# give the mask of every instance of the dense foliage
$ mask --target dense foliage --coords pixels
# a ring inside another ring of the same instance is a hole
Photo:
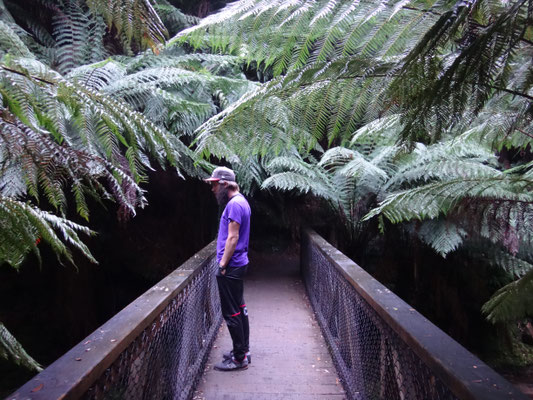
[[[256,65],[270,81],[205,123],[198,131],[198,153],[225,157],[241,164],[257,153],[263,155],[262,165],[269,177],[260,181],[263,189],[297,190],[322,197],[346,225],[348,235],[358,235],[374,217],[401,224],[413,238],[427,244],[444,257],[461,247],[473,257],[503,267],[514,282],[501,289],[483,308],[491,321],[509,321],[533,314],[529,288],[532,257],[531,234],[532,206],[530,148],[532,133],[531,83],[531,27],[530,2],[479,1],[462,2],[395,1],[391,2],[285,1],[241,1],[177,35],[170,44],[186,42],[198,48],[237,54]]]
[[[201,177],[212,159],[223,159],[236,170],[246,191],[299,191],[322,199],[348,236],[354,240],[372,224],[398,224],[406,235],[433,248],[442,258],[461,248],[472,260],[493,264],[507,271],[509,282],[483,308],[490,321],[512,321],[532,315],[533,255],[533,164],[531,155],[532,125],[532,1],[465,0],[457,1],[409,0],[348,2],[331,0],[241,0],[202,20],[183,14],[168,1],[30,0],[29,12],[14,0],[0,1],[0,123],[1,127],[0,180],[0,262],[18,267],[30,251],[39,254],[39,242],[49,243],[57,254],[71,261],[71,245],[93,259],[78,233],[93,234],[88,228],[74,222],[67,205],[74,204],[78,215],[87,221],[90,213],[87,198],[118,202],[121,219],[132,215],[146,203],[141,185],[153,163],[178,169],[186,177]]]

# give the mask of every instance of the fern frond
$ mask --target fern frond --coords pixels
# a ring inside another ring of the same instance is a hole
[[[10,25],[0,20],[0,56],[1,56],[7,53],[15,57],[21,57],[30,58],[35,56],[33,54],[15,32]]]
[[[456,178],[441,182],[436,182],[398,192],[390,195],[375,209],[364,218],[369,219],[378,214],[384,214],[391,222],[395,223],[412,219],[429,219],[437,217],[441,214],[445,214],[456,205],[462,198],[469,197],[487,198],[491,199],[496,198],[518,202],[523,201],[527,202],[531,200],[529,195],[516,192],[515,182],[510,181],[498,171],[493,171],[492,175],[475,178]]]
[[[339,197],[351,202],[355,201],[354,197],[363,197],[370,193],[378,194],[389,177],[387,171],[381,168],[379,164],[381,160],[390,157],[392,153],[385,157],[383,153],[378,157],[368,159],[357,151],[344,148],[332,148],[325,152],[318,165],[328,170],[334,180],[339,181],[336,186],[348,188],[349,192],[345,192]]]
[[[450,221],[447,221],[441,218],[437,218],[422,222],[422,223],[416,230],[417,237],[423,242],[427,244],[443,257],[456,250],[462,245],[467,236],[467,232],[464,229]]]
[[[479,113],[496,90],[504,91],[509,90],[526,99],[527,94],[507,88],[517,50],[522,46],[521,40],[528,24],[528,1],[519,1],[510,3],[498,9],[494,15],[487,16],[488,25],[480,29],[479,22],[468,18],[479,1],[471,2],[457,2],[453,10],[443,14],[437,22],[406,59],[402,73],[396,80],[391,95],[401,97],[404,107],[405,137],[414,138],[420,134],[428,141],[434,141],[442,132],[458,123],[461,117],[474,116]],[[452,41],[459,42],[458,52],[448,52]],[[428,137],[427,132],[434,134],[433,138]]]
[[[80,66],[70,71],[65,77],[66,79],[70,80],[94,90],[100,90],[123,78],[126,74],[126,70],[124,66],[111,60],[106,60],[106,61],[94,64]]]
[[[53,34],[57,44],[57,58],[59,63],[58,68],[61,73],[65,73],[84,63],[98,61],[108,56],[103,46],[103,37],[105,33],[105,25],[103,19],[94,15],[89,11],[85,9],[85,4],[80,0],[71,0],[66,3],[61,12],[54,15],[52,20]]]
[[[311,193],[317,196],[327,199],[331,198],[329,187],[318,181],[313,177],[305,176],[295,172],[281,172],[267,178],[262,185],[262,189],[273,189],[273,188],[285,191],[296,191],[304,194]]]
[[[126,67],[129,74],[148,68],[165,67],[169,67],[180,68],[195,72],[208,71],[213,75],[217,75],[236,78],[242,78],[242,72],[240,68],[242,64],[242,60],[238,57],[229,55],[221,55],[201,53],[183,54],[174,54],[178,52],[173,49],[168,51],[163,51],[157,55],[146,52],[133,58],[126,60]]]
[[[68,220],[38,209],[26,203],[0,196],[0,216],[3,241],[0,245],[0,263],[7,263],[16,268],[19,267],[28,252],[32,251],[39,255],[39,251],[36,244],[37,239],[41,239],[49,244],[58,256],[65,257],[68,261],[73,263],[72,255],[66,244],[72,245],[82,252],[90,261],[97,263],[87,247],[78,236],[77,231],[89,235],[95,234],[86,227],[76,224]],[[55,229],[61,233],[62,239],[57,235]]]
[[[419,35],[425,25],[407,22],[413,19],[420,20],[420,14],[424,14],[427,20],[435,19],[434,14],[416,11],[416,7],[405,7],[409,4],[417,2],[396,1],[384,3],[360,2],[353,4],[331,0],[321,0],[313,2],[295,1],[272,1],[266,2],[257,0],[244,2],[234,6],[230,6],[218,13],[205,19],[198,25],[181,32],[168,43],[172,44],[187,41],[195,47],[210,47],[215,50],[220,49],[230,52],[244,52],[249,62],[253,60],[267,68],[273,65],[276,76],[315,62],[329,61],[339,56],[351,56],[360,53],[363,47],[363,54],[376,54],[387,42],[387,38],[399,26],[412,26],[414,31]],[[409,41],[403,40],[404,47],[396,46],[397,50],[406,51]],[[393,46],[389,45],[388,49],[391,54]],[[431,10],[431,4],[423,4]]]
[[[197,154],[220,156],[231,153],[221,151],[219,145],[221,140],[232,149],[231,154],[244,158],[254,154],[279,154],[284,150],[291,148],[295,146],[307,149],[316,147],[317,142],[308,131],[290,121],[291,110],[276,97],[259,100],[262,89],[245,94],[241,99],[207,121],[197,129]]]
[[[134,214],[134,207],[144,204],[144,197],[137,183],[144,179],[143,170],[151,167],[145,153],[162,164],[166,160],[183,167],[194,176],[196,172],[189,158],[195,156],[186,146],[124,103],[110,98],[84,86],[70,83],[56,73],[52,73],[41,64],[35,61],[19,60],[0,74],[6,79],[3,92],[4,101],[11,99],[8,103],[9,109],[26,127],[19,127],[19,132],[32,132],[37,147],[47,145],[51,150],[47,154],[52,152],[56,145],[45,136],[48,131],[59,144],[63,142],[75,148],[59,147],[59,154],[67,156],[70,152],[75,151],[59,169],[50,160],[43,164],[47,167],[40,168],[38,164],[31,162],[26,166],[31,175],[27,181],[27,192],[37,199],[40,186],[51,202],[60,209],[64,208],[63,176],[74,183],[73,188],[79,212],[87,218],[87,210],[82,193],[94,191],[105,193],[104,187],[96,181],[105,176],[112,189],[112,197],[118,201],[121,210],[129,210],[126,214]],[[20,133],[19,137],[28,137],[27,133]],[[77,178],[84,179],[79,184]]]
[[[529,261],[531,260],[531,248],[524,246],[524,250],[515,255],[510,254],[508,250],[501,246],[478,237],[476,238],[468,239],[468,246],[465,246],[465,250],[468,255],[481,262],[502,269],[508,277],[515,280],[524,276],[527,272],[531,270],[532,265]],[[500,286],[508,282],[503,282]]]
[[[182,13],[178,8],[174,7],[171,3],[166,0],[157,0],[156,4],[154,4],[154,9],[160,17],[164,25],[168,31],[170,35],[174,35],[180,31],[193,25],[199,23],[200,19],[196,17]]]
[[[533,297],[530,295],[533,290],[533,265],[529,265],[530,270],[521,278],[505,286],[497,291],[482,307],[482,311],[488,320],[494,323],[501,322],[509,322],[518,320],[533,315]]]
[[[40,372],[42,369],[41,365],[30,356],[16,339],[0,321],[0,359],[8,361],[16,365],[24,367],[27,370],[33,372]]]
[[[446,180],[476,177],[492,177],[498,174],[498,165],[496,156],[489,149],[474,142],[457,139],[452,141],[447,141],[429,147],[421,146],[413,153],[401,161],[400,167],[395,175],[387,184],[387,189],[395,189],[425,182],[430,182],[437,179],[442,181]]]
[[[295,190],[301,193],[311,193],[317,196],[327,199],[332,199],[334,191],[330,181],[324,173],[302,160],[296,157],[281,156],[271,160],[267,167],[267,171],[273,175],[263,181],[262,188],[265,189],[274,188],[287,191]]]
[[[109,0],[87,0],[87,4],[90,10],[101,15],[105,20],[109,28],[114,27],[119,34],[125,33],[126,43],[133,41],[138,44],[141,49],[149,48],[156,49],[160,44],[164,43],[167,32],[165,27],[158,14],[149,0],[139,0],[131,2],[130,0],[113,0],[110,5]]]

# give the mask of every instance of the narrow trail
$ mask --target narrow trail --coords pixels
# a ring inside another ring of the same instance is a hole
[[[306,295],[304,285],[299,275],[298,256],[284,253],[252,253],[250,268],[245,283],[245,297],[250,317],[250,346],[253,360],[247,370],[224,372],[214,370],[212,366],[222,359],[222,354],[231,349],[231,339],[224,323],[210,354],[206,369],[194,397],[197,400],[242,400],[246,399],[261,400],[294,399],[300,400],[329,399],[344,399],[345,395],[323,338]]]

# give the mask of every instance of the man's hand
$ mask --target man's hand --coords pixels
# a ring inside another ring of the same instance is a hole
[[[225,245],[224,253],[220,262],[219,266],[224,270],[220,272],[225,275],[225,269],[229,263],[230,260],[235,250],[239,238],[239,234],[240,224],[235,221],[230,221],[228,228],[228,236]]]

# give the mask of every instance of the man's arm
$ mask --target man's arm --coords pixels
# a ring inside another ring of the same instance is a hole
[[[234,252],[239,238],[239,234],[240,224],[235,221],[230,221],[228,228],[228,236],[226,241],[225,246],[224,252],[221,260],[219,264],[221,268],[226,268]]]

